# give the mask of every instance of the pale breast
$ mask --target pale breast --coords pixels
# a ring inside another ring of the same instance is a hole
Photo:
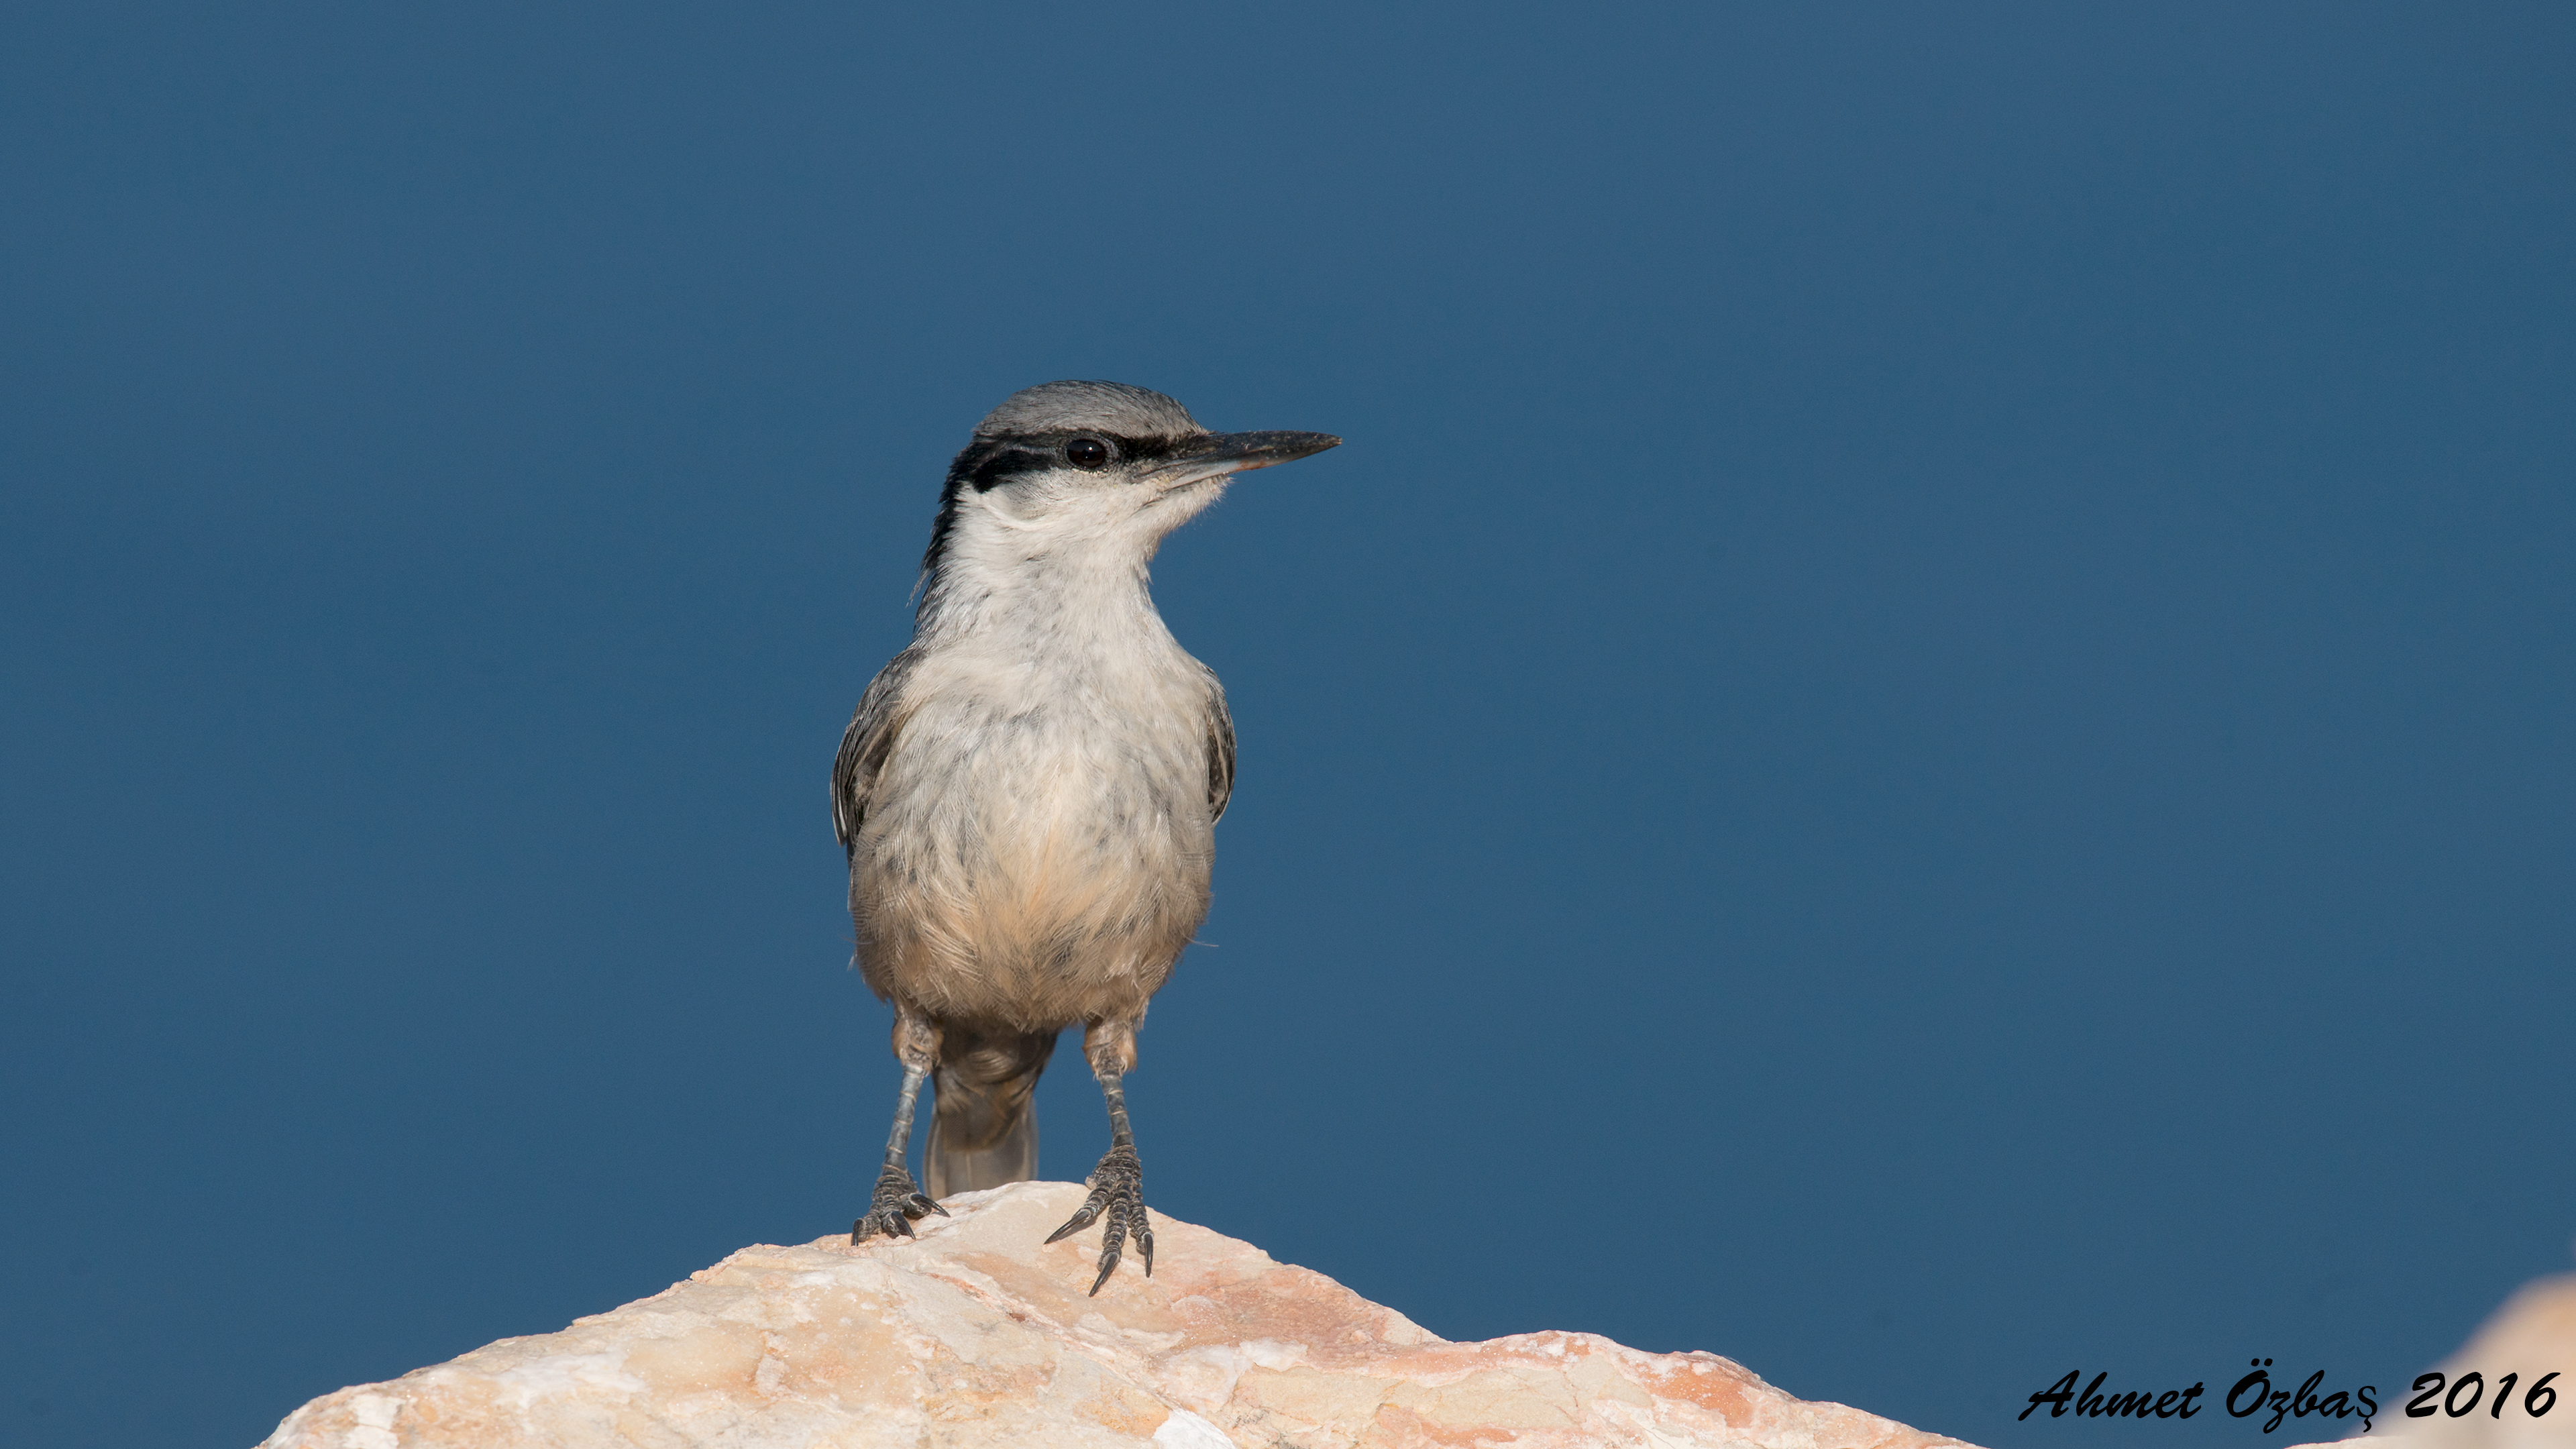
[[[1104,995],[1141,1004],[1158,987],[1206,911],[1213,836],[1207,800],[1206,683],[1185,655],[1118,671],[1019,666],[962,655],[928,662],[911,682],[902,730],[875,784],[854,865],[863,966],[876,989],[951,1013],[1047,1026],[1099,1014]]]

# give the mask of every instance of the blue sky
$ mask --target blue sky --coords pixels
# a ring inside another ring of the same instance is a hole
[[[851,704],[908,633],[907,595],[946,459],[994,401],[1039,380],[1105,376],[1174,393],[1212,427],[1331,430],[1344,448],[1243,482],[1163,550],[1156,593],[1179,638],[1227,681],[1243,751],[1204,939],[1157,1002],[1130,1088],[1152,1205],[1323,1271],[1454,1339],[1555,1327],[1733,1356],[1780,1385],[1995,1446],[2265,1439],[2252,1422],[2016,1424],[2026,1397],[2075,1367],[2131,1388],[2225,1387],[2253,1355],[2390,1390],[2449,1349],[2515,1284],[2571,1265],[2576,1172],[2564,1147],[2576,866],[2574,20],[2543,5],[739,8],[15,6],[0,33],[0,1001],[1,1425],[54,1445],[254,1441],[300,1401],[642,1296],[739,1246],[841,1230],[863,1201],[895,1081],[884,1012],[854,977],[824,781]],[[1097,1096],[1067,1055],[1041,1092],[1048,1175],[1078,1177],[1106,1141]]]

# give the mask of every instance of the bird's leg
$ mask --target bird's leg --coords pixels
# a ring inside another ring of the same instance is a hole
[[[1106,1217],[1098,1275],[1089,1292],[1096,1297],[1121,1260],[1123,1242],[1132,1234],[1148,1277],[1152,1272],[1153,1244],[1150,1222],[1141,1194],[1141,1173],[1120,1079],[1136,1064],[1135,1021],[1093,1021],[1086,1030],[1085,1054],[1104,1095],[1112,1127],[1112,1146],[1087,1180],[1092,1191],[1075,1215],[1046,1240],[1052,1244]]]
[[[899,1005],[893,1032],[893,1048],[905,1071],[882,1168],[867,1212],[854,1222],[851,1239],[854,1246],[870,1236],[913,1236],[911,1221],[935,1212],[946,1217],[946,1210],[920,1192],[905,1166],[918,1094],[938,1057],[941,1035],[937,1026]]]

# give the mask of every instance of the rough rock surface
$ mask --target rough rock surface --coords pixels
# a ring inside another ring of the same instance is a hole
[[[388,1383],[345,1388],[296,1410],[267,1442],[268,1449],[396,1449],[400,1446],[680,1446],[1151,1445],[1166,1449],[1248,1446],[1763,1446],[1767,1449],[1911,1449],[1957,1443],[1841,1405],[1798,1401],[1712,1353],[1649,1355],[1589,1334],[1546,1332],[1451,1344],[1310,1270],[1277,1263],[1252,1246],[1158,1214],[1155,1276],[1143,1277],[1132,1256],[1097,1298],[1087,1297],[1098,1234],[1041,1247],[1082,1198],[1073,1184],[1025,1183],[952,1198],[913,1241],[747,1248],[659,1294],[551,1334],[506,1340]]]
[[[2536,1280],[2518,1292],[2450,1358],[2438,1366],[2449,1383],[2465,1372],[2482,1375],[2481,1402],[2457,1419],[2439,1413],[2423,1418],[2407,1418],[2402,1411],[2413,1390],[2402,1387],[2382,1398],[2386,1406],[2369,1435],[2370,1440],[2399,1439],[2403,1449],[2576,1449],[2576,1274]],[[2528,1394],[2544,1375],[2560,1370],[2563,1376],[2547,1387],[2559,1397],[2538,1419],[2527,1414]],[[2494,1387],[2508,1373],[2519,1375],[2503,1413],[2494,1413]]]

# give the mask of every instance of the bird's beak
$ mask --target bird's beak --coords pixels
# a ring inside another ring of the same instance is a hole
[[[1167,491],[1211,478],[1292,461],[1339,445],[1341,438],[1323,433],[1286,431],[1263,431],[1226,434],[1207,434],[1188,441],[1176,454],[1142,474],[1142,481]]]

